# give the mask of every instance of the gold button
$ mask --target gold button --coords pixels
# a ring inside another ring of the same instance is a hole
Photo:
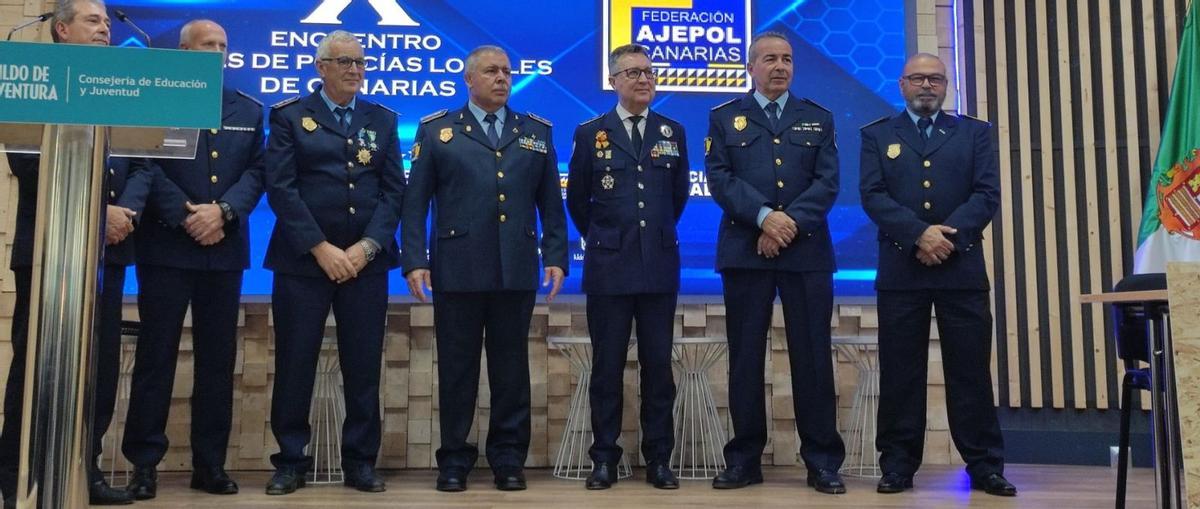
[[[927,189],[931,187],[931,182],[927,180],[923,182],[923,186]]]
[[[782,159],[778,158],[775,161],[775,162],[777,166],[781,166],[783,163]]]
[[[644,185],[642,182],[638,182],[637,185],[638,189],[644,189]]]
[[[644,220],[640,220],[639,223],[640,227],[645,228],[646,226],[646,221]]]
[[[349,189],[354,190],[355,188],[355,184],[353,183],[349,183]]]
[[[778,144],[777,145],[781,143],[781,140],[778,138],[776,138],[773,140],[774,144]]]
[[[502,171],[498,171],[500,172],[497,172],[497,177],[501,179],[504,178],[504,174]]]
[[[346,141],[347,141],[347,145],[353,145],[353,140],[348,138]]]
[[[347,167],[349,168],[353,168],[354,167],[354,163],[352,161],[348,161],[347,163]]]
[[[638,203],[638,208],[640,209],[645,208],[645,206],[644,202],[640,201]]]
[[[504,194],[500,194],[498,198],[499,200],[499,201],[503,202],[506,201],[506,197]]]
[[[210,178],[210,181],[214,184],[218,183],[218,176],[214,175],[213,174]]]
[[[495,154],[497,158],[501,158],[502,156],[502,152],[498,151],[496,151]]]
[[[211,153],[211,158],[213,159],[217,159],[219,155],[218,151],[214,150]]]
[[[927,160],[925,162],[924,160],[923,166],[927,168],[931,167],[931,162]]]
[[[499,217],[499,221],[502,222],[506,222],[507,218],[505,214],[501,214]]]
[[[355,208],[351,206],[350,208],[349,206],[349,213],[353,215],[353,214],[357,213],[356,212]]]
[[[778,180],[777,183],[777,187],[781,189],[784,188],[784,183],[782,180]]]
[[[926,202],[924,203],[924,207],[926,210],[930,210],[932,206],[930,202]]]
[[[218,130],[216,129],[212,129],[210,130],[211,134],[216,135],[218,132]]]

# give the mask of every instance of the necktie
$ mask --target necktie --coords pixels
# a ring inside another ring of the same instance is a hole
[[[779,119],[779,104],[773,101],[766,106],[767,115],[773,129],[777,128],[777,126]]]
[[[922,116],[918,121],[917,126],[922,140],[928,141],[929,137],[928,131],[932,124],[933,123],[931,118],[926,116]]]
[[[488,124],[487,133],[488,138],[494,147],[498,148],[499,138],[498,131],[496,125],[498,119],[496,115],[491,112],[484,117],[484,121]]]
[[[349,120],[348,118],[349,108],[339,107],[334,110],[338,122],[341,127],[344,131],[349,129]]]
[[[631,139],[634,151],[640,156],[642,149],[643,138],[639,130],[639,125],[643,117],[639,115],[633,115],[628,118],[632,122]]]

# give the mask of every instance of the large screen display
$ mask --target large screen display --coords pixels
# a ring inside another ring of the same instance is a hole
[[[722,291],[713,261],[720,210],[708,194],[702,148],[710,109],[752,89],[745,66],[751,36],[769,29],[787,34],[793,46],[795,67],[794,95],[811,99],[835,113],[841,172],[841,192],[829,219],[837,256],[835,290],[838,295],[871,295],[876,263],[875,229],[860,207],[858,190],[859,126],[903,107],[897,84],[905,56],[905,3],[888,0],[579,0],[573,1],[495,0],[126,0],[109,2],[110,15],[119,10],[148,34],[154,47],[176,48],[181,25],[194,18],[209,18],[225,26],[229,37],[226,85],[247,92],[267,105],[310,92],[319,81],[313,64],[316,48],[324,35],[339,28],[360,35],[369,62],[362,94],[401,113],[399,129],[404,151],[409,151],[420,117],[437,110],[462,108],[468,97],[462,78],[465,56],[474,46],[496,44],[508,52],[515,76],[510,106],[551,120],[564,184],[574,127],[613,108],[616,99],[605,83],[607,49],[632,41],[649,46],[661,79],[652,109],[684,124],[690,149],[691,197],[679,227],[683,263],[682,294],[718,294]],[[252,216],[252,260],[243,285],[245,294],[270,294],[271,274],[261,266],[274,217],[264,198]],[[565,292],[579,292],[583,253],[578,233],[571,229],[572,265]],[[114,16],[113,44],[146,46],[145,38]],[[399,270],[391,274],[391,294],[408,293]],[[136,279],[130,273],[127,292],[136,293]]]

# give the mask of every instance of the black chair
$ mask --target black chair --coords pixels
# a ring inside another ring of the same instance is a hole
[[[1118,471],[1116,493],[1116,508],[1121,509],[1125,507],[1130,434],[1130,422],[1133,409],[1132,398],[1134,389],[1150,391],[1152,386],[1150,368],[1140,366],[1150,362],[1150,339],[1148,333],[1149,313],[1156,312],[1141,302],[1115,303],[1112,307],[1114,323],[1114,338],[1118,358],[1123,361],[1125,368],[1120,397],[1121,417],[1119,440]],[[1163,290],[1167,287],[1165,273],[1131,275],[1122,279],[1113,289],[1117,292]]]

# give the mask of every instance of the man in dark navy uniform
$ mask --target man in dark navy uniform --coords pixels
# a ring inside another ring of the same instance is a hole
[[[609,56],[610,82],[619,99],[615,109],[576,128],[566,201],[576,228],[586,240],[583,282],[592,347],[593,366],[590,393],[593,443],[589,452],[594,468],[586,483],[588,489],[607,489],[618,480],[616,467],[624,451],[616,442],[621,432],[624,370],[632,323],[636,317],[642,400],[641,407],[642,453],[647,465],[647,481],[659,489],[678,489],[678,481],[669,468],[674,433],[672,416],[675,390],[671,364],[673,328],[681,264],[676,229],[688,196],[689,179],[685,132],[681,124],[648,109],[655,94],[655,75],[645,46],[628,45],[615,48]]]
[[[261,103],[240,91],[223,90],[222,128],[201,132],[195,160],[152,160],[155,179],[138,238],[139,311],[141,326],[132,379],[131,394],[122,450],[135,469],[127,490],[138,500],[156,496],[156,467],[168,449],[166,431],[183,320],[191,304],[195,368],[191,401],[192,488],[216,494],[235,494],[239,488],[223,469],[230,434],[237,324],[243,270],[249,266],[249,216],[261,197],[263,186],[263,113]],[[226,52],[227,39],[224,29],[210,20],[193,20],[180,29],[180,49]]]
[[[143,162],[110,157],[106,171],[105,249],[97,321],[97,339],[94,377],[95,394],[90,442],[89,501],[91,505],[112,505],[133,503],[129,495],[108,485],[99,467],[103,436],[111,422],[115,403],[119,368],[121,310],[126,267],[134,263],[134,241],[130,236],[140,223],[138,217],[144,207],[151,180]],[[4,508],[15,507],[25,381],[32,277],[34,234],[38,193],[39,156],[8,154],[9,168],[18,179],[17,217],[10,264],[16,285],[16,301],[13,313],[11,335],[13,355],[5,390],[3,429],[0,433],[0,491],[4,491]],[[103,2],[98,0],[67,0],[56,3],[52,37],[56,43],[109,45],[110,21]]]
[[[287,494],[304,485],[304,475],[312,467],[312,458],[303,452],[310,439],[309,415],[317,363],[328,313],[332,307],[337,326],[337,337],[347,414],[342,430],[342,462],[346,485],[368,493],[386,490],[374,467],[381,441],[379,386],[388,290],[388,271],[399,264],[395,239],[405,184],[397,135],[397,113],[357,97],[364,74],[363,48],[353,34],[335,30],[322,41],[317,52],[317,69],[323,81],[318,92],[275,105],[270,114],[271,129],[266,166],[267,197],[278,219],[268,247],[265,265],[274,271],[273,306],[276,351],[271,426],[281,450],[270,458],[277,470],[266,488],[269,495]]]
[[[875,286],[878,294],[880,382],[877,446],[883,476],[876,489],[882,493],[897,493],[912,487],[912,478],[921,464],[925,433],[926,389],[931,307],[935,307],[941,342],[951,437],[967,465],[972,487],[1000,496],[1015,496],[1016,488],[1003,477],[1003,442],[993,401],[990,367],[992,328],[988,277],[981,236],[999,206],[1000,187],[991,127],[987,122],[942,112],[947,82],[945,66],[937,56],[919,53],[908,60],[898,84],[908,106],[903,112],[879,120],[862,128],[860,189],[864,210],[879,227],[879,268]]]
[[[471,95],[467,106],[455,112],[439,111],[422,119],[412,151],[412,165],[403,216],[403,264],[411,294],[425,303],[427,289],[433,290],[438,363],[441,446],[435,454],[440,473],[435,487],[443,491],[465,491],[467,475],[478,460],[478,448],[466,441],[474,420],[482,348],[486,346],[491,399],[486,455],[499,490],[525,490],[524,468],[530,439],[530,388],[527,339],[538,281],[539,246],[544,270],[543,286],[553,284],[547,299],[552,300],[559,290],[567,268],[566,225],[550,123],[534,115],[515,112],[506,105],[511,87],[511,67],[505,51],[493,45],[473,49],[466,61],[465,80]],[[426,220],[432,201],[435,206],[427,244]],[[537,224],[543,225],[540,243]]]
[[[807,484],[824,493],[845,493],[845,485],[837,472],[844,459],[844,446],[836,428],[836,411],[831,350],[832,278],[836,263],[826,218],[838,194],[838,162],[832,113],[808,100],[789,94],[793,66],[791,45],[783,34],[768,32],[754,37],[749,54],[755,92],[717,107],[710,116],[709,137],[706,141],[706,167],[713,197],[724,212],[718,232],[717,270],[721,273],[726,306],[729,349],[729,396],[734,435],[724,448],[727,469],[713,480],[714,489],[738,488],[762,482],[760,459],[767,440],[763,379],[768,331],[776,294],[782,300],[797,429],[801,442],[800,454],[808,470]]]

